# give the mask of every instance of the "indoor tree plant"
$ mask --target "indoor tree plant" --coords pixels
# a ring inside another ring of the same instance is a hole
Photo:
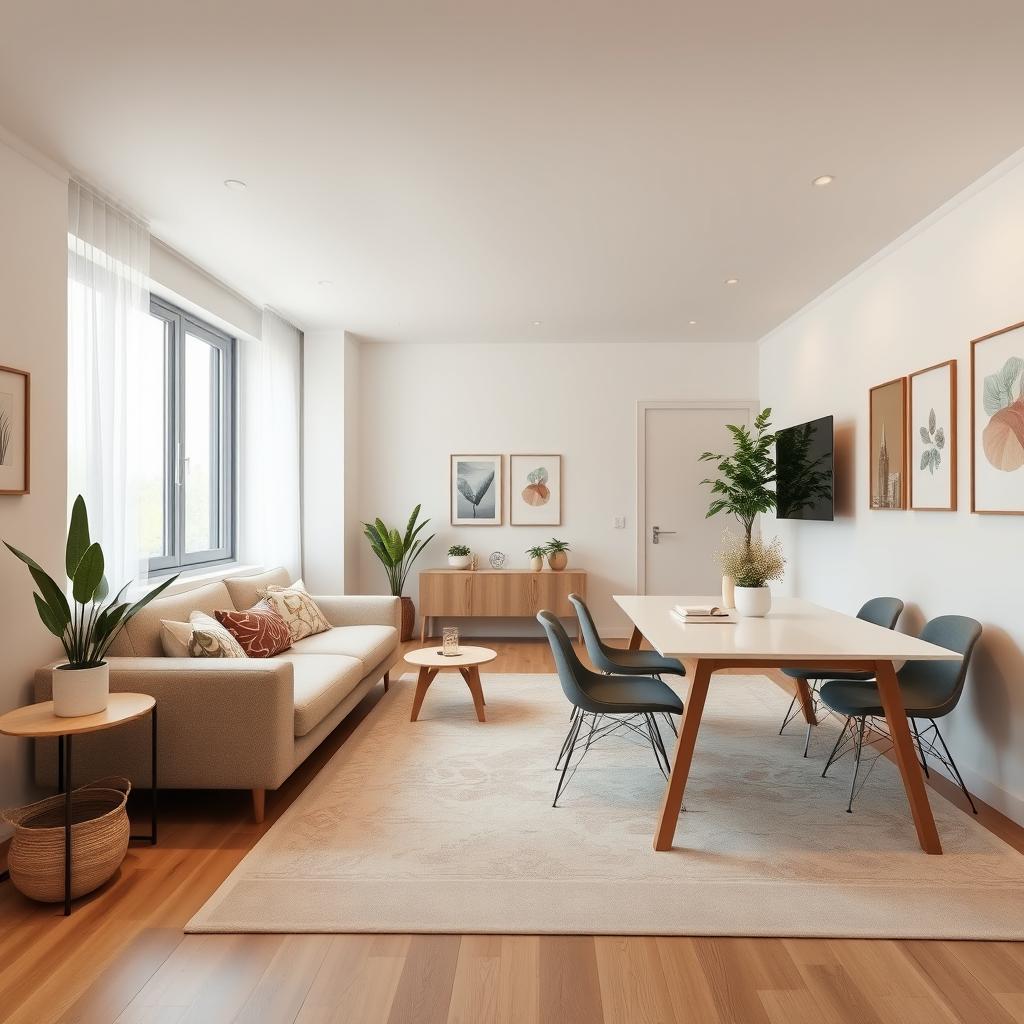
[[[727,531],[723,538],[723,547],[718,556],[724,575],[732,578],[735,582],[735,605],[740,615],[751,617],[764,617],[771,609],[771,593],[768,583],[782,580],[785,563],[780,540],[777,536],[768,544],[760,537],[753,537],[749,540],[733,538]]]
[[[454,544],[449,547],[447,554],[449,566],[453,568],[463,570],[468,568],[471,563],[471,553],[470,548],[466,545],[458,544]]]
[[[108,602],[109,586],[104,571],[104,558],[100,543],[90,541],[87,508],[80,494],[73,504],[66,546],[66,573],[71,586],[72,602],[68,601],[65,590],[32,558],[5,542],[5,546],[26,565],[38,589],[34,596],[37,611],[44,626],[61,641],[68,663],[57,667],[52,676],[54,714],[60,717],[74,717],[98,713],[106,709],[109,691],[109,668],[105,660],[106,653],[120,631],[133,616],[179,578],[173,575],[133,604],[121,600],[130,584],[126,583]]]
[[[750,548],[753,528],[757,515],[772,510],[777,502],[775,492],[766,485],[776,481],[776,464],[772,454],[775,436],[770,429],[771,408],[766,408],[755,418],[752,430],[745,425],[726,425],[733,438],[733,451],[729,455],[704,451],[698,460],[714,462],[719,474],[717,480],[705,479],[700,483],[710,485],[713,497],[706,514],[706,519],[725,511],[733,515],[743,527],[745,547]],[[723,577],[723,605],[732,607],[732,589],[734,582],[728,572]]]
[[[561,571],[565,569],[568,561],[566,552],[571,550],[570,545],[566,542],[553,538],[545,545],[545,552],[548,558],[548,563],[551,569],[555,571]]]
[[[401,640],[411,639],[415,617],[415,607],[411,598],[404,596],[404,588],[408,574],[414,561],[425,547],[434,538],[434,534],[424,540],[417,539],[420,531],[430,522],[429,518],[417,523],[421,507],[418,503],[411,513],[404,534],[400,533],[397,528],[388,528],[378,516],[373,523],[364,523],[364,533],[374,553],[384,566],[388,579],[391,595],[401,599],[402,608],[401,627]]]
[[[543,545],[537,545],[529,548],[526,552],[530,558],[530,566],[532,571],[539,572],[543,569],[544,558],[547,553],[547,548]]]

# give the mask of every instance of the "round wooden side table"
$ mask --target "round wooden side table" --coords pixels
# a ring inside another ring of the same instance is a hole
[[[428,688],[441,670],[458,670],[465,680],[473,698],[478,721],[485,722],[485,701],[478,666],[494,660],[498,656],[494,650],[482,647],[461,646],[459,655],[446,656],[435,647],[428,647],[409,652],[405,656],[406,662],[419,668],[419,672],[410,721],[416,721]]]
[[[151,827],[149,836],[130,836],[131,841],[148,841],[153,846],[157,841],[158,782],[157,775],[157,715],[156,700],[151,695],[126,692],[109,693],[108,707],[105,711],[92,715],[69,718],[54,715],[52,700],[16,709],[0,717],[0,734],[33,739],[56,739],[58,743],[58,790],[65,798],[64,916],[71,914],[72,817],[72,740],[74,736],[109,729],[151,714],[151,780],[152,788]],[[5,872],[0,877],[0,882],[10,876]]]

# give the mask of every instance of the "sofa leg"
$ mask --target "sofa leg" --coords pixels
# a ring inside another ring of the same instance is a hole
[[[389,672],[385,672],[383,679],[384,692],[387,693],[389,689]]]
[[[253,817],[256,824],[264,822],[265,806],[265,798],[266,792],[265,788],[253,788],[251,792],[252,797]]]

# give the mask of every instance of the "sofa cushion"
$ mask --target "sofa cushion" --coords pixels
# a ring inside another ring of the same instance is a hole
[[[166,620],[162,622],[161,640],[165,656],[171,658],[191,657],[198,658],[246,658],[245,652],[227,629],[204,613],[196,611],[190,614],[190,621],[186,623],[174,622]]]
[[[110,656],[160,657],[164,655],[161,636],[162,620],[182,622],[188,621],[191,611],[201,611],[212,617],[216,609],[230,606],[231,598],[223,582],[218,581],[175,594],[157,598],[135,615],[118,635],[108,652]]]
[[[271,658],[290,648],[291,640],[287,624],[277,612],[260,603],[252,608],[242,611],[218,609],[215,614],[218,622],[228,630],[249,658]]]
[[[360,682],[365,674],[362,663],[357,659],[340,655],[310,656],[299,656],[290,651],[276,659],[290,661],[293,665],[294,679],[294,736],[304,736],[317,726]]]
[[[224,584],[230,596],[231,602],[236,610],[244,610],[252,607],[263,597],[263,593],[269,585],[288,586],[291,582],[288,571],[283,567],[264,572],[224,579]]]
[[[296,642],[310,636],[329,630],[331,626],[314,600],[303,588],[294,586],[286,588],[273,586],[268,587],[265,593],[264,601],[283,618],[287,625],[292,641]]]
[[[364,673],[376,666],[396,648],[398,643],[398,631],[394,626],[371,625],[333,627],[325,632],[300,640],[293,645],[293,651],[298,654],[309,655],[328,655],[337,654],[359,659],[364,666]]]

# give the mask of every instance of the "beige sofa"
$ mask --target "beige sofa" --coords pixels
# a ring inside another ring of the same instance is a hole
[[[333,629],[296,642],[290,650],[273,659],[208,659],[163,657],[160,620],[187,621],[192,610],[247,609],[259,601],[259,591],[271,584],[287,585],[290,581],[285,569],[233,578],[155,600],[127,624],[110,651],[110,690],[150,693],[158,700],[159,787],[251,789],[255,818],[262,820],[265,790],[277,788],[379,681],[388,686],[388,672],[399,659],[400,602],[394,597],[315,597]],[[149,720],[75,739],[73,763],[75,776],[82,781],[111,774],[130,776],[133,783],[145,788],[150,786]],[[49,784],[55,776],[55,744],[37,742],[37,774]],[[36,672],[36,699],[50,699],[52,664]]]

